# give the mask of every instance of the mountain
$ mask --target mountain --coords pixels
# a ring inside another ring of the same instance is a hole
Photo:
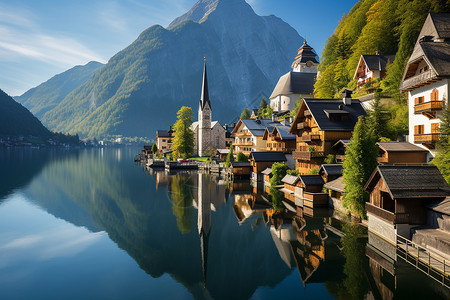
[[[244,0],[201,0],[189,12],[173,21],[167,29],[157,25],[153,26],[142,32],[133,43],[115,55],[85,83],[66,96],[57,106],[43,115],[41,119],[44,124],[57,131],[80,133],[83,137],[100,138],[120,136],[131,137],[154,137],[156,129],[166,128],[176,121],[176,112],[183,106],[191,106],[196,113],[201,91],[203,59],[206,55],[207,62],[209,87],[214,119],[219,121],[223,124],[236,119],[244,107],[257,107],[262,97],[270,94],[280,76],[288,71],[303,39],[291,26],[275,16],[258,16]]]
[[[40,118],[48,111],[52,109],[57,105],[72,91],[86,82],[98,68],[100,68],[104,64],[94,61],[87,63],[89,64],[76,66],[64,72],[54,76],[52,78],[36,87],[29,90],[22,95],[14,97],[15,100],[22,104],[32,112],[36,117]]]
[[[0,89],[0,136],[28,136],[30,135],[38,137],[49,137],[52,135],[32,113]]]

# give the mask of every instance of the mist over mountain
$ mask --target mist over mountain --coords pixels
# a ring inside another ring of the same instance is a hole
[[[236,120],[244,107],[257,107],[262,97],[270,94],[280,76],[290,70],[291,64],[303,39],[291,26],[275,16],[258,16],[244,0],[203,0],[196,3],[190,11],[176,19],[166,29],[158,25],[153,26],[142,32],[133,43],[112,57],[106,65],[93,74],[91,78],[70,93],[52,109],[42,114],[41,121],[51,129],[64,132],[79,133],[84,137],[94,137],[101,138],[119,136],[138,137],[154,137],[156,129],[165,128],[175,122],[177,112],[181,106],[191,106],[196,114],[201,91],[203,59],[206,55],[208,74],[209,88],[214,120],[218,120],[223,124]]]
[[[71,92],[86,82],[98,68],[104,65],[104,64],[95,61],[91,61],[85,65],[76,66],[62,73],[58,74],[36,87],[29,90],[22,95],[14,97],[16,101],[22,104],[32,112],[36,117],[40,118],[48,111],[54,108],[58,104]]]

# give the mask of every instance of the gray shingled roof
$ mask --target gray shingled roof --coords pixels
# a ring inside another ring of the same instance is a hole
[[[393,198],[424,198],[445,197],[450,195],[450,188],[436,166],[428,165],[430,166],[378,166],[367,183],[365,189],[370,191],[377,182],[376,178],[379,176],[383,179],[390,193]]]
[[[319,174],[322,171],[326,173],[328,176],[333,175],[342,175],[342,172],[343,168],[342,164],[322,164],[319,170]]]
[[[324,184],[324,188],[331,189],[329,190],[337,191],[343,193],[345,188],[345,184],[343,182],[343,176],[340,177],[332,181],[330,181]]]
[[[300,175],[298,176],[305,186],[322,185],[325,183],[320,175]]]
[[[299,179],[299,177],[297,176],[295,176],[287,174],[287,175],[284,176],[282,180],[283,183],[286,183],[290,185],[295,185],[296,183]]]
[[[249,167],[251,166],[250,162],[231,162],[231,165],[233,168],[238,167]]]
[[[271,167],[267,167],[262,171],[260,172],[265,175],[269,175],[273,172],[272,171]]]
[[[438,76],[450,76],[450,44],[441,42],[423,42],[419,44],[422,49],[423,53],[433,68]]]
[[[288,126],[280,124],[278,125],[274,125],[274,128],[272,132],[273,132],[276,130],[278,131],[280,135],[282,140],[294,140],[296,139],[296,135],[294,134],[289,134],[289,129],[290,131],[291,126]]]
[[[427,150],[416,145],[412,144],[408,142],[378,142],[377,145],[382,149],[385,151],[390,152],[428,152]]]
[[[351,140],[349,139],[342,139],[338,141],[330,148],[334,148],[336,147],[340,144],[341,144],[345,147],[347,147]]]
[[[337,131],[352,131],[356,123],[359,116],[366,114],[364,109],[359,100],[353,99],[351,105],[344,105],[342,100],[338,99],[324,99],[308,98],[304,98],[304,102],[311,113],[311,114],[318,125],[320,130]],[[340,108],[348,113],[348,121],[334,121],[329,118],[328,117],[325,111],[332,110],[340,110]]]
[[[450,215],[450,196],[447,196],[446,198],[442,200],[427,206],[429,208],[433,210],[434,211],[448,215]]]
[[[271,132],[273,128],[274,125],[281,124],[278,122],[274,122],[273,123],[271,119],[262,119],[258,120],[254,119],[241,119],[242,122],[254,136],[263,136],[264,134],[265,129],[268,128],[269,132]]]
[[[251,152],[250,155],[250,159],[252,159],[256,162],[274,162],[287,161],[287,160],[284,153],[282,152],[275,152],[268,151],[264,152]]]
[[[157,130],[157,137],[170,137],[169,131],[167,130]]]
[[[314,90],[314,86],[315,80],[317,73],[312,73],[296,72],[290,71],[284,75],[280,77],[280,78],[271,95],[269,98],[272,99],[280,95],[301,94],[312,94]]]
[[[382,71],[386,70],[386,67],[388,63],[392,63],[395,59],[395,55],[362,55],[362,57],[366,64],[369,70],[373,71],[374,70]]]

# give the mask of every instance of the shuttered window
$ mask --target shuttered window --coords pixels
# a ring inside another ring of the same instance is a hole
[[[424,102],[424,97],[422,96],[420,97],[418,97],[414,99],[414,103],[415,105],[420,104]]]
[[[438,133],[439,131],[439,123],[432,123],[431,126],[431,133]]]
[[[424,132],[424,125],[418,125],[414,126],[414,134],[423,134]]]
[[[439,100],[439,91],[436,89],[434,89],[431,93],[431,101],[435,101]]]

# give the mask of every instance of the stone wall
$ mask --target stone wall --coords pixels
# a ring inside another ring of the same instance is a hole
[[[394,245],[396,245],[396,232],[394,224],[391,224],[376,216],[372,214],[368,213],[368,225],[369,231],[374,233],[383,238]]]

